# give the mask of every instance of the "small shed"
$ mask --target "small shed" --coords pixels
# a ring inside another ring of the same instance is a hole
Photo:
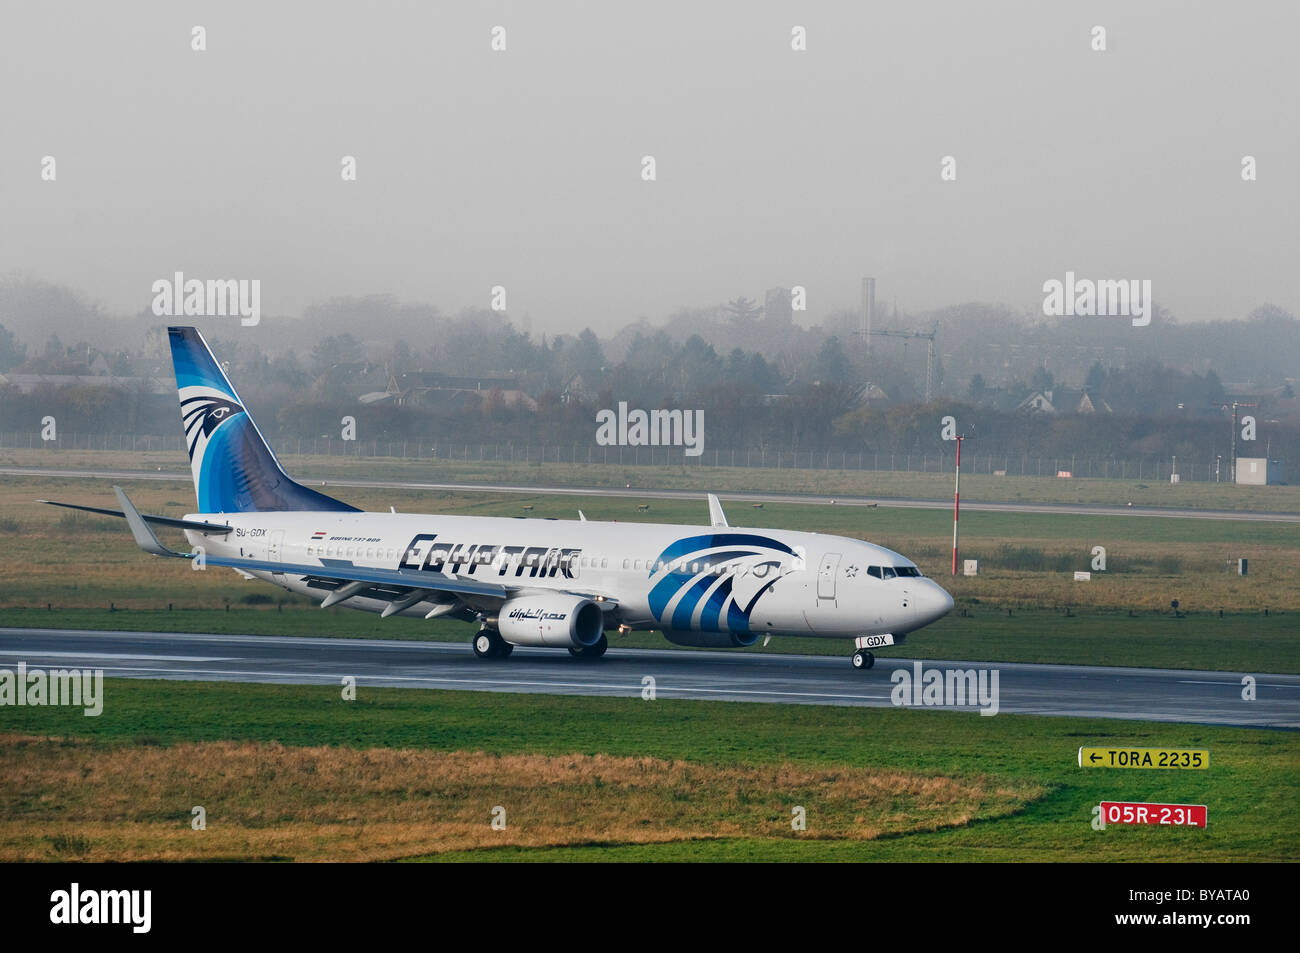
[[[1236,483],[1242,485],[1283,485],[1283,467],[1280,460],[1270,460],[1266,458],[1254,458],[1238,457],[1236,467]]]

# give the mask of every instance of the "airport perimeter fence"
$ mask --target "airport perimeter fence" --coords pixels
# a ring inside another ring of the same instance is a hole
[[[347,441],[337,438],[275,435],[269,439],[281,456],[306,455],[384,459],[531,464],[611,464],[623,466],[694,467],[702,466],[812,470],[849,470],[918,473],[953,473],[953,453],[904,453],[828,450],[706,449],[699,456],[688,456],[682,447],[603,446],[571,443],[536,445],[455,443],[384,439]],[[1229,458],[1225,457],[1202,462],[1177,461],[1167,458],[1101,458],[1074,456],[1035,456],[1017,453],[981,452],[968,444],[963,449],[963,473],[973,475],[1103,478],[1167,483],[1176,471],[1181,482],[1231,482]],[[158,435],[61,433],[55,441],[42,441],[40,433],[0,432],[0,450],[13,449],[156,451],[186,452],[184,435]]]

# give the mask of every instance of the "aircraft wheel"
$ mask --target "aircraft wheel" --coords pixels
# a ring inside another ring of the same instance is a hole
[[[484,628],[477,633],[473,640],[473,649],[477,657],[483,659],[503,657],[502,646],[507,645],[497,632]]]
[[[852,664],[855,669],[862,670],[866,670],[872,668],[875,662],[874,655],[870,652],[860,650],[855,652],[852,658]]]
[[[503,640],[501,644],[498,657],[503,658],[509,658],[515,647],[514,645]]]

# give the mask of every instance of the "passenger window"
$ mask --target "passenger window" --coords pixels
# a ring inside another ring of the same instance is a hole
[[[608,569],[608,558],[601,558],[601,569]]]
[[[867,571],[869,575],[878,579],[882,577],[881,568],[877,566],[870,566]]]
[[[625,557],[623,560],[623,569],[626,570],[631,568],[631,561]]]

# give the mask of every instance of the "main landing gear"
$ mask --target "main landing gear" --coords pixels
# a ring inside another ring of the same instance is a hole
[[[875,657],[871,652],[863,650],[857,650],[852,657],[852,664],[855,669],[862,670],[866,670],[872,668],[875,663]]]
[[[503,639],[497,630],[484,627],[475,636],[472,644],[475,654],[480,658],[508,658],[513,651],[514,646]]]
[[[599,640],[591,646],[580,648],[569,647],[568,651],[574,658],[589,659],[599,658],[604,655],[608,647],[608,639],[603,633]]]

